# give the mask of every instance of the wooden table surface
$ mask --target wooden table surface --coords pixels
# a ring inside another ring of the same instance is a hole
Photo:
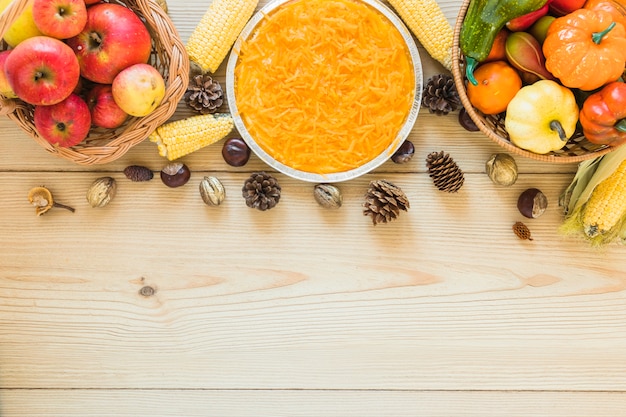
[[[410,138],[416,146],[415,158],[403,166],[388,162],[367,176],[339,184],[345,205],[337,211],[323,210],[312,198],[313,185],[274,172],[283,189],[278,207],[265,213],[247,208],[239,190],[250,172],[269,168],[254,156],[244,168],[231,168],[221,159],[221,142],[182,159],[192,170],[191,181],[184,187],[169,190],[158,179],[145,183],[130,183],[121,172],[129,164],[146,165],[157,173],[166,162],[147,140],[113,163],[83,167],[48,154],[4,116],[0,121],[0,413],[1,417],[184,416],[625,416],[626,408],[626,248],[615,245],[597,251],[556,231],[563,217],[556,200],[575,172],[575,164],[553,165],[516,156],[521,176],[512,188],[495,187],[484,172],[485,160],[501,149],[482,134],[466,132],[457,122],[457,113],[436,117],[423,108]],[[363,195],[370,180],[387,179],[404,189],[412,205],[393,223],[374,226],[362,213]],[[437,191],[425,170],[426,154],[442,150],[450,154],[465,173],[465,184],[456,195]],[[209,3],[205,0],[169,1],[170,15],[185,41]],[[546,213],[538,219],[524,220],[515,207],[518,195],[528,187],[539,187],[550,200]],[[58,201],[76,207],[75,214],[58,208],[39,218],[26,200],[29,188],[41,185],[49,186]],[[84,197],[93,179],[110,175],[118,181],[118,194],[108,207],[93,210]],[[197,186],[205,174],[219,177],[228,193],[222,206],[209,208],[200,199]],[[510,226],[523,219],[533,232],[534,242],[518,240]],[[420,48],[425,78],[445,71]],[[453,25],[461,1],[443,0],[439,3]],[[153,295],[141,295],[144,286],[155,290]],[[224,80],[223,66],[215,78]]]

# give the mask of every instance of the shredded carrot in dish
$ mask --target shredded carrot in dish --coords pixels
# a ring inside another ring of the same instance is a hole
[[[373,159],[384,151],[396,138],[410,111],[414,99],[415,77],[409,51],[400,33],[386,17],[372,7],[354,0],[293,0],[275,9],[262,19],[253,33],[241,46],[235,72],[235,94],[238,111],[248,131],[262,149],[284,164],[298,170],[321,174],[343,172],[353,169]]]

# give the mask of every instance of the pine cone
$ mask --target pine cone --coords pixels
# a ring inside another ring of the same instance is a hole
[[[445,115],[461,107],[461,103],[459,95],[455,85],[454,79],[449,74],[437,74],[430,78],[423,90],[422,101],[423,106],[428,107],[430,113],[434,113],[438,115]]]
[[[191,78],[184,98],[187,105],[196,111],[202,114],[215,113],[219,107],[223,104],[223,91],[219,82],[213,80],[209,74],[198,74]]]
[[[400,210],[407,211],[410,206],[409,201],[405,193],[398,187],[386,180],[376,180],[370,182],[365,198],[363,215],[371,217],[374,225],[381,223],[387,223],[397,218],[400,214]]]
[[[440,152],[433,152],[428,155],[426,159],[427,168],[430,176],[433,180],[434,184],[439,190],[447,192],[456,192],[460,189],[464,182],[464,174],[453,159],[447,154],[442,151]]]
[[[123,172],[128,179],[135,182],[150,181],[153,177],[153,172],[148,168],[143,166],[135,165],[130,165],[125,168]]]
[[[281,188],[276,179],[270,175],[264,172],[255,172],[246,180],[242,189],[242,194],[248,207],[257,209],[263,211],[270,209],[276,206],[280,200]]]

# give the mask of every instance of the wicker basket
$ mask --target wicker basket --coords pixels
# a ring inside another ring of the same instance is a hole
[[[164,77],[166,84],[165,96],[161,104],[151,113],[144,117],[130,117],[121,127],[114,129],[92,128],[87,138],[78,145],[68,148],[53,146],[40,136],[34,128],[33,119],[33,106],[16,99],[8,100],[0,96],[0,114],[5,114],[14,121],[28,134],[46,150],[58,156],[82,165],[103,164],[113,161],[125,154],[129,149],[146,139],[153,130],[168,119],[175,111],[178,103],[186,90],[188,82],[189,59],[178,33],[165,11],[154,0],[110,0],[109,3],[118,3],[131,9],[143,20],[152,37],[152,51],[150,62]],[[7,7],[0,20],[0,38],[15,20],[25,8],[28,0],[15,0]],[[0,45],[0,51],[9,47],[3,41]]]
[[[466,85],[464,57],[459,48],[459,39],[461,28],[470,0],[464,0],[456,21],[452,53],[452,71],[456,86],[463,104],[471,118],[479,129],[492,140],[512,153],[541,161],[557,163],[573,163],[597,157],[609,153],[617,147],[593,144],[587,140],[578,128],[575,134],[569,140],[563,149],[545,154],[537,154],[520,148],[510,142],[509,136],[504,127],[504,115],[485,115],[473,107],[466,94]]]

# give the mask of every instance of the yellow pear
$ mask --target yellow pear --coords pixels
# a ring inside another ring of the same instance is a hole
[[[27,5],[24,11],[13,23],[5,33],[3,37],[6,42],[9,46],[14,47],[25,39],[43,34],[41,33],[35,24],[32,11],[33,9],[33,0],[30,0]],[[0,12],[4,11],[13,0],[0,0]]]

